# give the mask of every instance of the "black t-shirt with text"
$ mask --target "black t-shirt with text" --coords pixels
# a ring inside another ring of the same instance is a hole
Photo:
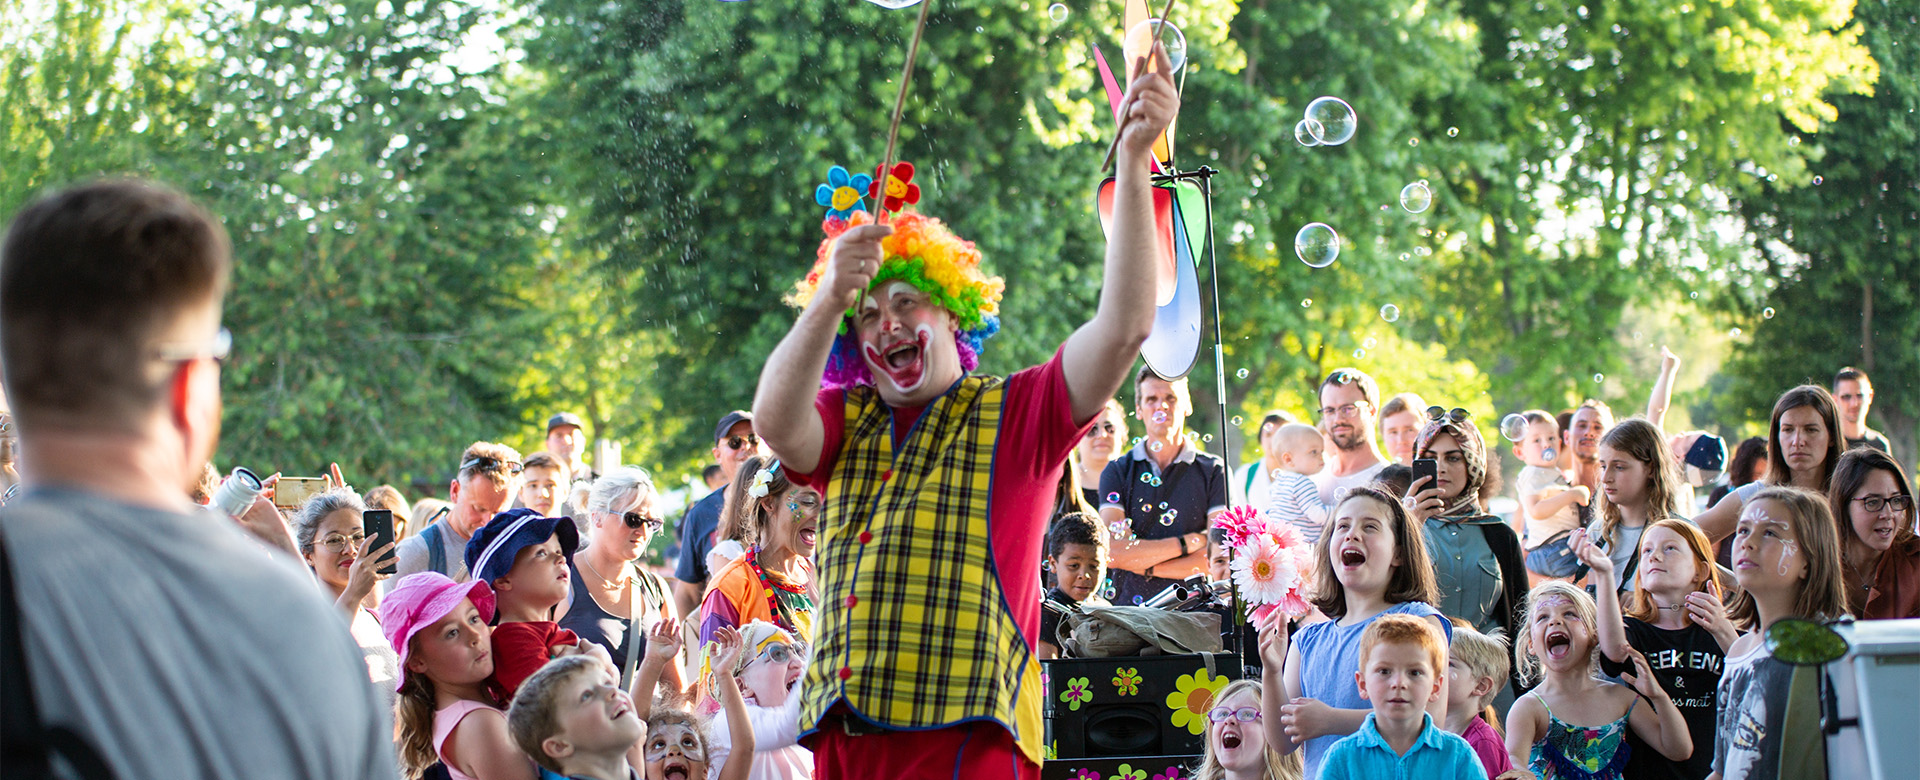
[[[1688,761],[1672,762],[1630,730],[1628,736],[1631,751],[1624,777],[1654,780],[1700,780],[1710,775],[1716,724],[1717,688],[1724,669],[1724,651],[1708,630],[1695,624],[1679,630],[1666,630],[1632,617],[1624,617],[1627,643],[1646,657],[1653,675],[1684,716],[1695,748]],[[1635,669],[1630,659],[1618,664],[1601,654],[1601,672],[1616,677]]]

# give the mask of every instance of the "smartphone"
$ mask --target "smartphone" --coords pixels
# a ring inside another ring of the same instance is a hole
[[[363,510],[362,516],[364,532],[368,538],[368,550],[376,549],[391,542],[394,538],[393,514],[391,510],[370,510]],[[377,573],[392,574],[397,570],[397,550],[389,550],[380,560]]]
[[[1416,459],[1412,461],[1412,477],[1410,491],[1416,492],[1437,487],[1437,462],[1433,459]],[[1425,484],[1419,484],[1422,477],[1428,478]]]
[[[313,496],[325,492],[327,485],[326,479],[321,477],[306,478],[281,476],[274,486],[274,503],[277,508],[297,509]]]

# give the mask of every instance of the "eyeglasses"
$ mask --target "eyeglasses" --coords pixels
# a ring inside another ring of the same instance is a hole
[[[1230,708],[1226,707],[1215,707],[1208,713],[1209,720],[1214,723],[1222,723],[1230,719],[1245,723],[1249,723],[1261,719],[1261,713],[1260,709],[1253,707]]]
[[[738,451],[745,447],[750,446],[756,448],[759,446],[760,440],[755,434],[748,434],[744,436],[729,436],[725,441],[729,449],[733,451]]]
[[[503,460],[492,456],[477,456],[462,463],[459,469],[460,473],[505,471],[508,475],[518,475],[522,473],[523,467],[520,462]]]
[[[1874,496],[1869,496],[1852,499],[1862,503],[1864,509],[1869,512],[1878,512],[1886,507],[1890,507],[1896,512],[1905,512],[1914,505],[1913,497],[1905,495],[1897,495],[1888,497]]]
[[[1471,411],[1456,407],[1450,410],[1436,405],[1428,407],[1426,414],[1428,421],[1437,422],[1444,420],[1457,423],[1466,421],[1471,418]]]
[[[756,656],[756,660],[764,659],[776,665],[784,665],[797,658],[804,660],[807,654],[807,647],[805,643],[796,642],[792,643],[775,642],[764,647]]]
[[[629,511],[621,514],[624,524],[630,529],[638,529],[644,527],[651,533],[657,533],[664,527],[664,521],[658,518],[647,517],[636,511]]]
[[[1338,407],[1323,407],[1318,410],[1321,418],[1343,418],[1355,416],[1366,403],[1365,401],[1345,404]]]
[[[332,534],[324,538],[321,542],[322,547],[332,553],[339,554],[346,552],[350,544],[353,549],[357,549],[368,537],[363,533],[356,533],[350,536],[339,534]]]
[[[217,363],[221,363],[230,356],[232,344],[232,335],[225,327],[217,331],[209,342],[194,344],[164,344],[156,347],[153,353],[153,359],[163,362],[178,363],[204,358],[210,359]]]
[[[1082,438],[1090,438],[1099,435],[1106,435],[1110,436],[1116,433],[1117,429],[1111,422],[1104,422],[1091,426]]]

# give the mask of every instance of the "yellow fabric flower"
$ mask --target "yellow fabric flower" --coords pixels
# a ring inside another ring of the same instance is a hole
[[[1210,675],[1204,667],[1189,675],[1182,675],[1176,680],[1176,691],[1167,695],[1165,703],[1172,711],[1172,724],[1177,728],[1185,727],[1194,735],[1204,734],[1208,723],[1208,712],[1216,696],[1230,681],[1226,677]]]

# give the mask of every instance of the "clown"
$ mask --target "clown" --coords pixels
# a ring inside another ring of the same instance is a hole
[[[822,606],[814,621],[813,656],[800,689],[802,742],[814,750],[816,775],[836,777],[1037,777],[1042,754],[1041,683],[1033,645],[1040,620],[1039,559],[1046,523],[1067,456],[1124,380],[1152,327],[1158,242],[1148,175],[1151,146],[1178,111],[1178,94],[1163,68],[1135,79],[1121,105],[1114,218],[1097,312],[1045,363],[1003,378],[973,375],[984,340],[996,331],[1001,282],[981,271],[979,251],[937,220],[907,211],[885,226],[858,212],[820,247],[815,265],[791,300],[802,313],[766,363],[755,400],[756,428],[794,483],[820,490],[819,549]]]

